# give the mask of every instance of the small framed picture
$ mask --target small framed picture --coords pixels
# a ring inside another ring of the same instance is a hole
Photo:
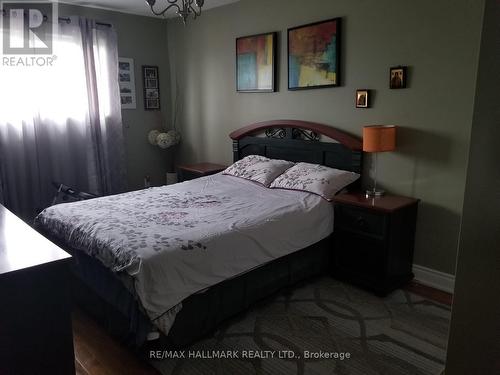
[[[405,66],[399,66],[397,67],[391,67],[390,70],[390,89],[399,89],[406,88],[407,74],[407,67]]]
[[[144,102],[145,110],[160,110],[160,98],[159,77],[158,66],[143,66],[142,69],[143,73],[144,91]]]
[[[122,107],[133,104],[133,97],[131,96],[125,95],[121,95],[121,101]]]
[[[158,87],[158,81],[155,79],[146,79],[145,82],[145,88],[148,89],[157,89]]]
[[[121,102],[121,109],[136,109],[136,91],[135,87],[134,64],[134,60],[130,58],[119,58],[119,82]]]
[[[159,93],[157,89],[146,89],[146,98],[149,99],[158,99]]]
[[[120,82],[130,82],[131,80],[131,78],[130,73],[126,72],[128,73],[119,73]]]
[[[356,108],[369,108],[369,90],[365,89],[360,89],[356,90],[356,95],[355,102]]]
[[[158,99],[146,99],[146,106],[148,110],[159,110],[160,108],[160,103]]]
[[[153,68],[145,68],[145,77],[148,79],[156,79],[157,77],[157,70]]]

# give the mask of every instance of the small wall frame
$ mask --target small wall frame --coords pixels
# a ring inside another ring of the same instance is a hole
[[[402,89],[407,87],[407,67],[405,66],[399,66],[395,67],[391,67],[390,70],[390,79],[389,83],[390,89]]]
[[[158,66],[151,66],[143,65],[142,68],[143,79],[144,89],[144,106],[145,110],[160,110],[160,98],[159,75]]]
[[[134,64],[134,60],[130,58],[119,57],[119,85],[120,91],[121,109],[136,109],[136,90],[135,85]]]
[[[370,106],[370,90],[366,89],[358,89],[357,91],[356,89],[355,106],[357,108],[369,108]]]

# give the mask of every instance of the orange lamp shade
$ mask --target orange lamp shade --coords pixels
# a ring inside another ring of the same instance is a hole
[[[376,125],[372,126],[365,126],[363,129],[363,152],[375,152],[394,151],[396,147],[396,126],[388,125]]]

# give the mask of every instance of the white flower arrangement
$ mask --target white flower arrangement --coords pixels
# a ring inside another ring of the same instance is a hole
[[[166,149],[178,144],[180,141],[180,133],[174,130],[171,130],[167,132],[161,132],[157,130],[153,130],[149,132],[148,137],[149,142],[153,145],[156,145],[163,149]]]
[[[153,130],[148,133],[148,140],[150,144],[155,146],[158,145],[157,140],[157,138],[160,133],[161,132],[157,130]]]

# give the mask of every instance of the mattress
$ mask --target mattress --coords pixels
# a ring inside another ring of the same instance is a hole
[[[320,197],[309,193],[266,188],[253,182],[230,176],[218,174],[177,184],[49,207],[36,218],[34,225],[78,251],[82,251],[95,258],[112,271],[130,278],[136,295],[149,318],[163,333],[167,335],[184,298],[281,257],[307,247],[327,237],[333,230],[333,205]]]

